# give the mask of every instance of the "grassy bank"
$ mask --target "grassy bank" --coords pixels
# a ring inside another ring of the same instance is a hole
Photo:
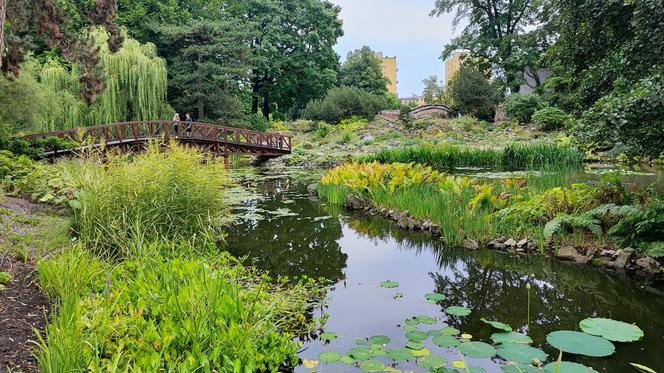
[[[547,241],[560,245],[565,242],[580,245],[611,242],[623,247],[631,245],[654,257],[663,256],[664,218],[662,197],[645,190],[630,190],[623,185],[618,175],[608,175],[596,185],[576,184],[542,190],[540,184],[529,185],[527,180],[504,179],[497,181],[481,181],[465,177],[450,176],[419,164],[403,164],[359,163],[343,164],[329,171],[323,178],[319,186],[319,195],[334,204],[344,204],[349,195],[359,196],[385,208],[406,211],[418,219],[427,219],[440,226],[442,238],[448,243],[459,245],[467,238],[485,243],[499,235],[529,238],[541,243],[542,249]]]
[[[63,245],[38,262],[39,284],[55,306],[53,317],[41,339],[37,355],[40,371],[211,371],[226,372],[249,371],[275,371],[296,363],[299,345],[293,337],[311,331],[316,324],[310,313],[323,293],[315,282],[304,279],[297,282],[274,278],[243,265],[220,249],[228,216],[223,189],[228,183],[223,165],[195,150],[172,144],[166,148],[154,145],[140,155],[68,161],[51,165],[24,160],[9,163],[4,186],[10,193],[32,198],[60,209],[69,216],[71,229],[58,230]]]
[[[452,145],[422,145],[413,147],[401,148],[383,149],[373,154],[355,157],[355,161],[368,163],[376,161],[380,163],[416,163],[429,165],[436,169],[443,170],[459,167],[483,167],[507,170],[512,170],[533,168],[537,169],[550,166],[565,167],[580,166],[584,158],[583,153],[576,148],[546,143],[518,144],[511,143],[503,148],[489,149],[483,149]]]

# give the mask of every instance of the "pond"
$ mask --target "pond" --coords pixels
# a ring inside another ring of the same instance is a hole
[[[356,341],[378,335],[390,337],[386,349],[402,348],[407,342],[405,320],[417,316],[426,316],[435,319],[435,324],[417,325],[421,331],[439,330],[448,325],[470,335],[473,340],[491,343],[490,336],[497,331],[480,319],[496,320],[508,324],[516,331],[528,334],[535,341],[531,346],[543,349],[548,355],[546,362],[556,361],[559,353],[546,343],[547,334],[559,330],[579,330],[578,322],[588,317],[603,317],[637,324],[646,334],[642,341],[628,344],[616,343],[616,353],[608,358],[592,358],[565,354],[564,360],[575,361],[601,372],[635,372],[628,363],[639,363],[664,372],[664,314],[664,286],[636,281],[602,270],[565,264],[539,257],[525,257],[486,251],[472,252],[450,248],[424,235],[400,230],[385,220],[330,207],[309,198],[306,187],[317,175],[309,171],[283,174],[262,174],[253,169],[233,172],[242,186],[242,193],[235,193],[237,220],[227,240],[229,251],[236,256],[247,256],[258,266],[275,275],[325,277],[333,283],[325,310],[316,310],[314,316],[329,315],[324,331],[336,333],[337,338],[329,343],[316,339],[306,340],[299,356],[304,360],[319,360],[319,353],[333,350],[344,355],[358,346]],[[460,359],[456,349],[439,347],[429,338],[422,343],[432,354],[447,359],[447,367]],[[502,372],[500,358],[486,359],[465,357],[467,365],[482,368],[489,373]],[[341,363],[320,363],[313,369],[317,372],[360,372],[359,368]],[[472,309],[472,313],[466,317],[446,315],[445,308],[459,305]],[[425,294],[441,293],[448,298],[434,305],[426,301]],[[399,370],[420,372],[427,371],[411,362],[396,365]],[[398,283],[397,288],[384,288],[379,285],[387,279]],[[529,319],[527,283],[531,286]],[[310,368],[299,366],[295,372],[310,372]],[[386,364],[391,360],[385,357],[377,357]]]

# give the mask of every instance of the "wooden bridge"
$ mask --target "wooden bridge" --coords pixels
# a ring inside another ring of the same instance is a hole
[[[136,151],[143,150],[146,144],[152,141],[162,141],[167,142],[173,139],[182,143],[195,145],[203,150],[223,156],[227,159],[229,155],[236,154],[253,155],[262,159],[274,158],[291,153],[292,145],[292,140],[290,136],[274,133],[266,133],[205,123],[194,122],[188,125],[184,122],[175,123],[171,121],[141,121],[139,122],[127,122],[93,126],[47,133],[32,134],[24,137],[29,141],[44,140],[54,137],[94,147],[119,148],[124,151]],[[64,156],[80,150],[82,148],[62,149],[46,149],[43,156],[49,158]]]

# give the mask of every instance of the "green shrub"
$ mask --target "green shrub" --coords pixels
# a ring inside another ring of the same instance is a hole
[[[368,92],[358,88],[350,87],[332,88],[323,99],[317,100],[313,100],[306,106],[305,113],[305,117],[312,120],[319,120],[334,124],[338,124],[344,119],[356,116],[372,120],[379,111],[387,107],[387,102],[384,96],[379,96]]]
[[[517,120],[521,123],[530,123],[535,112],[543,108],[544,104],[543,100],[536,94],[523,95],[519,94],[513,94],[508,96],[503,104],[503,108],[506,114],[512,118]]]
[[[328,124],[323,122],[318,124],[318,127],[316,131],[316,138],[321,139],[323,139],[327,137],[331,131],[332,127]]]
[[[500,100],[500,94],[496,88],[490,83],[480,71],[473,67],[463,66],[455,75],[450,82],[447,89],[453,102],[453,107],[462,114],[468,114],[481,119],[490,120],[494,120],[495,109]]]
[[[88,289],[78,289],[80,294],[69,293],[58,301],[59,313],[53,319],[41,341],[37,359],[41,371],[175,371],[262,372],[277,371],[284,366],[296,363],[299,344],[293,340],[295,332],[309,332],[312,327],[305,316],[311,300],[320,295],[308,281],[289,286],[283,281],[274,281],[254,270],[243,267],[240,262],[225,254],[213,259],[162,259],[142,257],[120,263],[110,272],[103,272],[91,281]],[[54,264],[40,265],[40,274],[47,266],[68,273],[81,268],[77,253],[72,259],[48,259]],[[58,263],[73,263],[74,268],[58,267]],[[154,247],[151,252],[161,252],[172,249]],[[191,248],[181,247],[173,251],[190,252]]]
[[[255,131],[263,132],[267,131],[270,127],[270,120],[261,115],[253,115],[250,119],[250,128]]]
[[[564,129],[572,120],[571,116],[566,113],[560,109],[552,107],[545,107],[535,112],[532,116],[532,122],[535,124],[540,126],[542,130],[546,131],[550,131]]]
[[[340,144],[348,144],[352,142],[354,138],[354,135],[349,131],[344,131],[341,135],[341,137],[339,141]]]
[[[164,239],[176,241],[196,242],[198,247],[204,247],[207,242],[216,242],[223,239],[223,228],[226,217],[226,207],[221,189],[227,182],[226,173],[222,164],[197,151],[172,143],[164,151],[156,144],[150,145],[147,150],[129,161],[123,157],[109,159],[105,165],[96,165],[97,174],[82,180],[80,190],[77,194],[77,203],[73,205],[74,229],[80,240],[95,252],[115,257],[129,254],[127,250],[141,247],[142,243]]]
[[[622,219],[607,232],[617,238],[625,245],[630,245],[637,246],[646,252],[654,243],[664,241],[664,201],[660,200],[655,200],[647,204],[642,211],[630,214],[626,216]]]

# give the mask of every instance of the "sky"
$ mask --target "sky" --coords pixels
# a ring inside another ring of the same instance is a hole
[[[401,98],[415,94],[420,95],[423,89],[422,80],[431,75],[437,75],[440,81],[444,79],[444,64],[440,57],[443,48],[455,35],[452,23],[453,15],[447,14],[440,17],[430,17],[429,14],[434,7],[435,0],[329,0],[342,7],[341,17],[345,34],[339,41],[335,49],[344,61],[348,52],[366,46],[391,57],[396,56],[398,68],[398,93]],[[457,34],[462,30],[458,27]]]

